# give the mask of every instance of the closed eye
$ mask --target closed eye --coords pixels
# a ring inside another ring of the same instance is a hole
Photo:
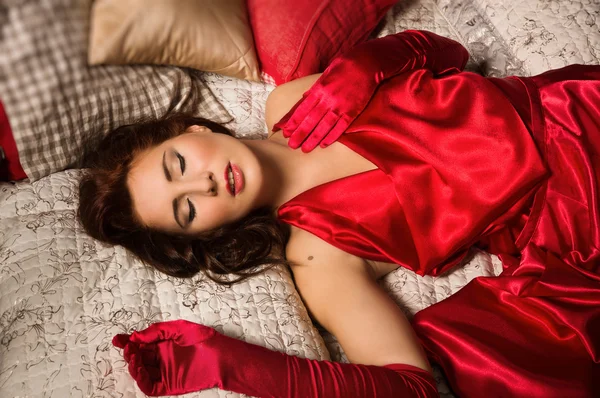
[[[188,223],[190,223],[194,220],[196,213],[195,207],[189,199],[187,199],[188,203],[189,209]]]
[[[182,175],[184,174],[186,167],[186,163],[184,158],[181,154],[177,153],[176,154],[177,158],[179,159],[180,167]]]

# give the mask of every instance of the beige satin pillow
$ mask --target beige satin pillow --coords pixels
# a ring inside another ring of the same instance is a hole
[[[93,4],[91,15],[90,43],[88,54],[88,60],[91,65],[102,64],[156,64],[189,67],[250,80],[259,80],[259,69],[247,13],[245,0],[96,0]]]

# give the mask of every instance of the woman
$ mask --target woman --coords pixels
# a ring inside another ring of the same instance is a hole
[[[460,44],[427,32],[409,31],[364,43],[338,59],[321,75],[300,79],[277,88],[267,102],[267,127],[284,130],[265,141],[236,141],[215,124],[183,117],[123,127],[107,137],[95,167],[82,183],[80,215],[87,231],[96,238],[129,248],[143,260],[172,275],[189,276],[202,269],[214,278],[227,273],[243,278],[261,271],[266,263],[283,263],[270,254],[284,249],[297,286],[312,316],[338,338],[352,364],[333,364],[290,357],[220,335],[210,328],[183,321],[158,323],[141,332],[116,336],[113,343],[123,349],[131,373],[143,391],[151,395],[176,394],[216,387],[257,396],[436,396],[425,354],[403,313],[378,287],[375,280],[401,265],[421,274],[438,275],[461,261],[472,244],[501,256],[506,269],[499,278],[477,278],[452,297],[417,314],[412,325],[429,356],[442,365],[456,393],[462,396],[505,396],[582,397],[600,394],[595,378],[600,376],[600,241],[598,187],[600,180],[600,67],[573,66],[531,78],[488,79],[462,71],[469,55]]]

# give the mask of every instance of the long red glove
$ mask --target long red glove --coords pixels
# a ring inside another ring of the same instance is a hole
[[[336,141],[367,105],[381,82],[386,79],[407,71],[424,68],[432,71],[436,76],[464,69],[469,57],[468,51],[457,42],[426,31],[409,30],[362,43],[333,61],[311,88],[286,116],[274,126],[273,131],[283,130],[283,135],[290,138],[288,145],[295,149],[301,146],[304,153],[312,150],[320,143],[323,148]]]
[[[150,396],[175,395],[217,387],[222,389],[259,397],[325,397],[439,397],[431,373],[409,365],[390,365],[383,367],[337,363],[304,359],[287,355],[225,336],[208,327],[183,320],[155,323],[143,331],[117,335],[112,339],[115,347],[124,348],[124,357],[129,366],[129,372],[136,381],[141,391]]]

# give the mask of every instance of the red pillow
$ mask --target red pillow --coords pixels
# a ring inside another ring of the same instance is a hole
[[[360,42],[365,40],[385,14],[398,0],[294,0],[290,1],[272,0],[247,0],[248,11],[256,48],[261,65],[262,72],[272,78],[277,85],[294,79],[323,71],[335,56],[351,48]]]
[[[17,148],[9,122],[2,103],[0,100],[0,181],[14,181],[28,178],[20,164]]]

